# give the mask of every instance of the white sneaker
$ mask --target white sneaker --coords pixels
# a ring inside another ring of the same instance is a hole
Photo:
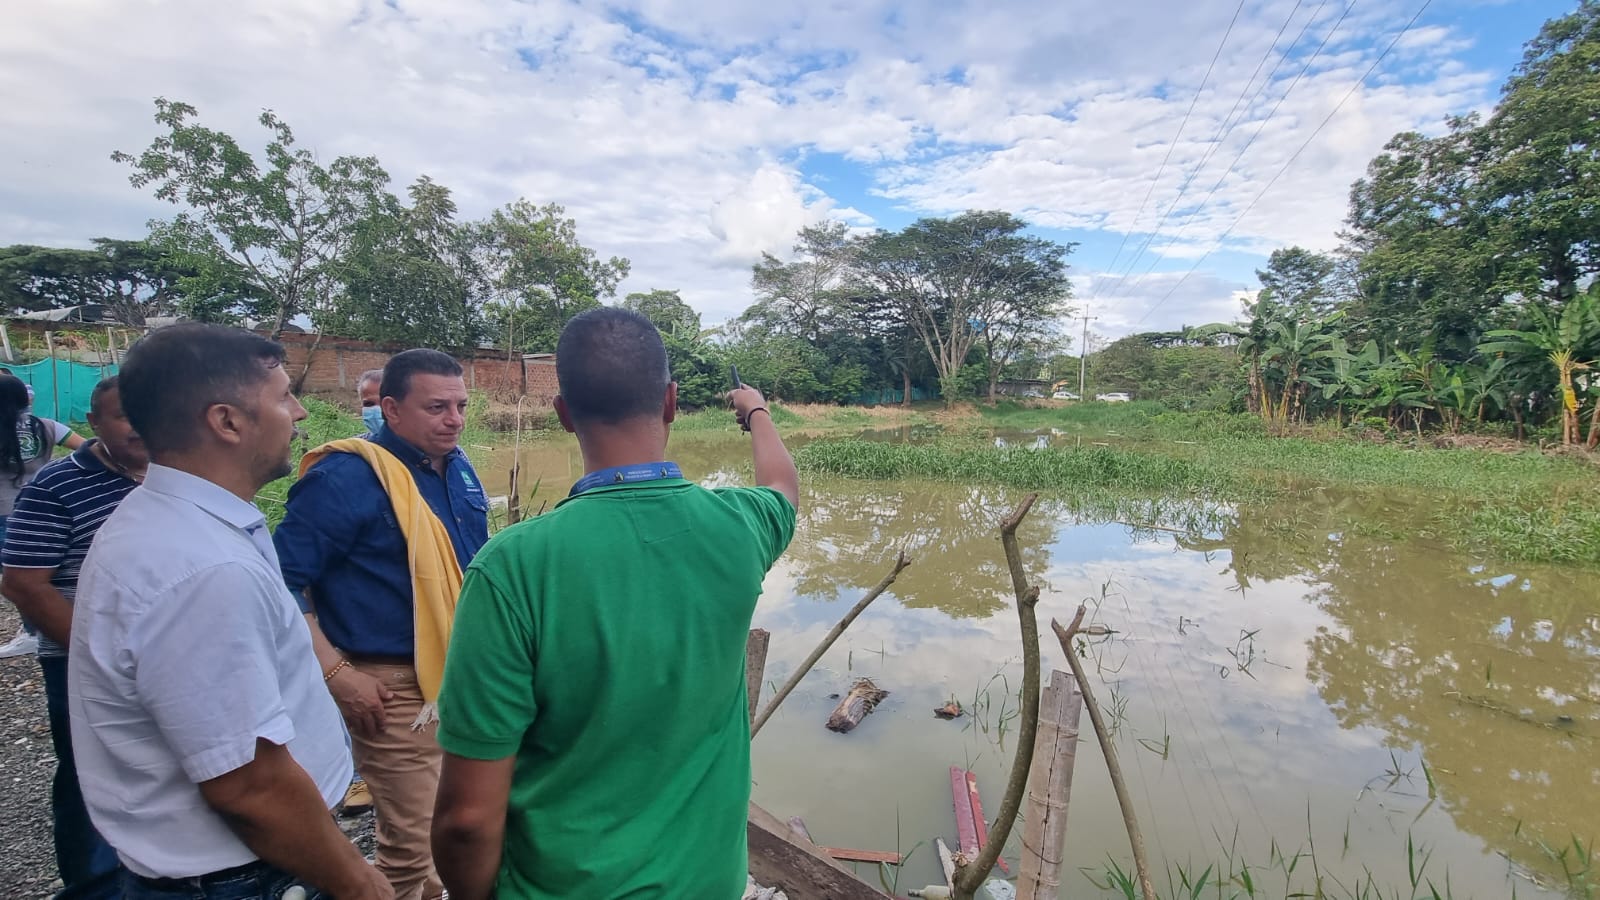
[[[36,654],[38,648],[38,640],[36,636],[28,633],[23,629],[19,629],[15,636],[7,643],[0,647],[0,658],[9,658]]]

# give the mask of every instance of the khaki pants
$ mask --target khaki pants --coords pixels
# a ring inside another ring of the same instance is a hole
[[[351,733],[354,764],[371,791],[376,817],[376,866],[394,887],[396,900],[437,900],[444,892],[432,861],[430,829],[442,757],[436,736],[437,722],[418,732],[410,727],[424,703],[413,667],[355,662],[354,668],[379,680],[394,695],[387,705],[387,729],[373,738]]]

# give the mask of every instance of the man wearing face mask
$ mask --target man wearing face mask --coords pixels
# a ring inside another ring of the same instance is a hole
[[[305,455],[300,478],[289,492],[284,520],[274,535],[286,585],[302,599],[324,680],[350,727],[355,764],[370,789],[376,813],[377,865],[403,900],[432,900],[443,893],[429,850],[430,825],[441,760],[433,709],[463,569],[487,540],[487,496],[459,444],[468,397],[459,363],[439,351],[417,349],[398,354],[383,368],[379,386],[381,423],[370,438],[335,441]]]
[[[375,436],[384,423],[381,405],[380,391],[383,374],[383,369],[370,369],[361,374],[357,387],[358,400],[361,410],[361,415],[369,438]]]

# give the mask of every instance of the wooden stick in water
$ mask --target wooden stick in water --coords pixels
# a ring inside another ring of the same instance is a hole
[[[898,576],[911,562],[902,549],[898,554],[893,569],[875,586],[837,623],[776,693],[771,701],[751,725],[751,738],[755,736],[802,679],[856,618],[895,581]]]

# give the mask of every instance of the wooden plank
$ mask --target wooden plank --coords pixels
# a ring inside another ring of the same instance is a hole
[[[979,849],[977,832],[971,800],[971,794],[967,787],[966,770],[957,766],[951,766],[949,772],[957,835],[956,849],[970,861],[977,856]]]
[[[797,837],[788,825],[751,802],[747,823],[747,835],[750,873],[760,885],[782,889],[791,900],[893,900],[888,895],[862,881],[816,846]]]
[[[1064,837],[1083,698],[1074,678],[1067,672],[1053,671],[1050,683],[1041,697],[1039,726],[1037,730],[1033,765],[1030,771],[1022,837],[1022,856],[1018,887],[1018,900],[1056,900],[1060,895],[1060,871],[1063,860]]]
[[[942,838],[935,838],[936,853],[939,860],[946,887],[954,891],[955,868],[953,856],[949,848]]]
[[[759,707],[759,700],[770,639],[770,633],[763,629],[752,629],[748,632],[745,671],[749,720],[753,722]]]
[[[988,829],[975,774],[969,770],[965,774],[977,840],[977,847],[981,850],[988,842]],[[997,857],[996,862],[1005,874],[1010,875],[1009,865],[1001,858]]]
[[[865,850],[852,848],[824,847],[819,848],[835,860],[853,862],[876,863],[884,863],[892,865],[899,865],[902,860],[901,854],[896,852]]]

